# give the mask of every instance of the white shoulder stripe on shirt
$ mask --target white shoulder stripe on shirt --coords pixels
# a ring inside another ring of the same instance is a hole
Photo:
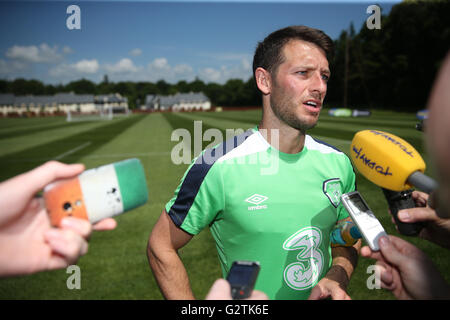
[[[259,131],[254,131],[254,133],[249,136],[244,142],[217,160],[219,162],[235,158],[243,157],[263,151],[269,149],[270,145],[261,135]]]
[[[305,146],[306,146],[308,150],[315,150],[325,154],[330,153],[342,154],[344,153],[335,148],[322,142],[318,141],[314,139],[310,136],[306,134],[305,141]]]
[[[236,158],[243,157],[263,151],[267,150],[270,146],[270,145],[261,134],[259,131],[256,131],[248,137],[244,142],[218,159],[217,161],[220,162]],[[305,141],[305,145],[308,150],[315,150],[320,152],[324,154],[333,153],[340,154],[344,153],[335,148],[312,138],[312,137],[306,134]]]

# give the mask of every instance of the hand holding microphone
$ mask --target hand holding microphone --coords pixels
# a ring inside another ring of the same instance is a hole
[[[412,198],[415,203],[415,208],[404,209],[398,213],[398,218],[405,223],[423,223],[423,228],[418,236],[421,238],[427,240],[450,250],[450,219],[443,219],[438,216],[433,208],[429,204],[430,200],[428,194],[418,191],[412,191]]]
[[[428,193],[432,192],[437,186],[436,182],[432,179],[424,174],[426,165],[419,153],[406,141],[392,134],[377,130],[364,130],[355,134],[351,144],[350,151],[352,162],[365,177],[382,188],[389,205],[390,210],[396,222],[400,233],[411,236],[419,234],[423,226],[421,223],[406,223],[399,220],[398,215],[398,211],[403,209],[415,207],[411,189],[414,186]]]

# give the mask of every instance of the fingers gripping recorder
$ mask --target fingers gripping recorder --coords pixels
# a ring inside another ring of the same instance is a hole
[[[422,225],[418,223],[402,223],[398,218],[397,214],[399,210],[415,206],[410,189],[414,186],[428,193],[434,190],[437,186],[435,181],[423,174],[425,170],[426,165],[419,153],[406,141],[392,134],[376,130],[364,130],[355,134],[350,147],[350,153],[353,164],[357,167],[358,171],[369,180],[382,188],[385,196],[389,204],[389,207],[399,229],[400,233],[411,236],[416,235],[420,232]]]
[[[83,219],[88,220],[93,224],[103,219],[115,216],[137,207],[146,203],[148,199],[148,191],[144,171],[142,165],[138,159],[129,159],[106,165],[93,169],[87,170],[75,178],[58,181],[47,186],[44,190],[44,197],[46,206],[49,213],[52,225],[59,226],[61,220],[67,216],[71,216]]]

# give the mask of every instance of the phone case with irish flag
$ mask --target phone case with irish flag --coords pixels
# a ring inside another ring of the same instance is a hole
[[[87,170],[75,178],[57,181],[47,186],[44,190],[44,197],[47,210],[49,214],[52,225],[59,226],[61,220],[66,216],[70,216],[88,220],[93,224],[103,219],[115,216],[147,203],[148,197],[148,192],[144,169],[139,159],[133,158]]]

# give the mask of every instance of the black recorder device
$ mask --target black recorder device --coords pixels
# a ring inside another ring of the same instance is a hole
[[[249,261],[234,261],[228,274],[227,280],[230,284],[231,288],[231,295],[234,300],[244,299],[249,297],[253,290],[260,268],[259,262]]]

